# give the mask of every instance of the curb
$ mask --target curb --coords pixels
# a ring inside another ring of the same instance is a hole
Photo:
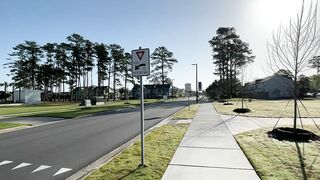
[[[140,134],[138,135],[132,139],[114,150],[100,158],[95,161],[82,169],[69,177],[65,180],[73,180],[84,179],[90,175],[96,170],[103,166],[112,160],[124,150],[129,147],[133,145],[136,141],[140,140]],[[146,136],[151,133],[154,129],[160,127],[165,124],[166,124],[171,120],[171,116],[167,118],[166,118],[157,124],[145,131],[145,136]]]
[[[77,172],[66,179],[67,180],[73,180],[84,179],[90,175],[96,170],[103,166],[112,160],[123,151],[127,148],[133,145],[136,141],[140,140],[140,134],[138,135],[132,139],[114,150],[100,158],[95,161]],[[145,132],[145,136],[152,132],[155,128],[161,127],[163,125],[168,123],[172,118],[174,114],[175,114],[184,108],[186,106],[184,106],[177,111],[147,130]]]
[[[0,130],[0,134],[1,134],[17,131],[19,130],[31,128],[33,126],[20,126],[16,127],[10,128]]]

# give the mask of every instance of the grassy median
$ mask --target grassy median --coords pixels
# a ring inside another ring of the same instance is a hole
[[[287,107],[288,108],[285,108],[289,100],[254,100],[250,102],[249,103],[247,99],[244,104],[245,108],[248,108],[252,111],[250,112],[242,115],[248,116],[265,117],[279,117],[283,110],[283,114],[282,117],[293,117],[293,101],[291,100]],[[232,105],[223,105],[223,103],[214,102],[214,106],[218,112],[222,114],[234,115],[237,114],[232,111],[236,108],[241,108],[241,100],[239,99],[234,99],[229,101],[230,102],[234,104]],[[312,117],[320,117],[320,100],[302,100],[303,103]],[[300,110],[301,116],[302,117],[310,117],[303,107],[299,101],[298,106]]]
[[[114,159],[86,178],[86,180],[99,179],[142,179],[151,180],[160,179],[164,173],[171,159],[174,154],[176,149],[184,135],[189,125],[187,124],[176,124],[172,125],[165,125],[155,130],[145,137],[145,153],[146,167],[140,167],[140,142],[137,142],[133,145],[114,158]]]
[[[0,115],[26,116],[47,117],[73,118],[78,116],[95,113],[102,112],[109,110],[137,107],[140,103],[139,100],[129,100],[127,101],[121,100],[113,102],[109,102],[105,105],[94,106],[88,107],[80,107],[78,103],[65,103],[61,102],[53,103],[43,103],[35,105],[10,106],[0,106]],[[155,99],[146,99],[145,102],[146,104],[151,103],[155,103],[164,102],[163,100]]]
[[[307,143],[300,143],[284,141],[279,141],[275,139],[268,138],[266,132],[271,129],[262,129],[258,130],[250,131],[236,135],[236,139],[239,144],[256,171],[262,180],[268,180],[272,179],[276,180],[281,179],[287,179],[294,180],[305,179],[316,180],[320,179],[320,141],[314,141]],[[306,129],[310,130],[319,135],[320,135],[320,131],[313,126],[306,127]]]
[[[30,126],[27,124],[14,123],[10,123],[0,122],[0,130],[10,128],[22,126]]]
[[[193,119],[198,110],[199,106],[199,104],[194,104],[190,105],[190,109],[189,106],[186,107],[181,110],[174,115],[172,119],[176,120],[181,119]]]

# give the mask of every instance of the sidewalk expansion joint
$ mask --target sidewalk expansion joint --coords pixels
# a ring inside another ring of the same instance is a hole
[[[231,150],[238,150],[238,151],[242,149],[238,148],[230,148],[216,147],[199,147],[185,146],[179,146],[179,148],[193,148],[208,149],[216,149]]]
[[[208,168],[219,169],[223,169],[238,170],[251,171],[255,169],[247,168],[239,168],[225,167],[209,166],[193,165],[176,164],[168,164],[171,166],[178,166],[189,167],[204,168]]]

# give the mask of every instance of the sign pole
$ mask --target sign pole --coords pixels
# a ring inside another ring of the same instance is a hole
[[[141,166],[144,166],[145,165],[144,150],[144,101],[143,80],[142,76],[140,76],[140,100],[141,112],[140,117],[141,115]]]
[[[144,95],[143,80],[143,76],[149,76],[150,74],[150,52],[148,48],[142,50],[140,46],[139,49],[134,50],[133,49],[131,53],[132,57],[132,73],[133,77],[135,77],[139,78],[140,82],[140,102],[141,110],[140,114],[141,126],[141,162],[140,166],[144,167],[145,166],[144,145]]]

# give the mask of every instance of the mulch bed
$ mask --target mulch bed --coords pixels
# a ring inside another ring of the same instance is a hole
[[[279,127],[277,128],[276,128],[271,131],[267,132],[268,136],[272,138],[274,138],[278,140],[283,140],[299,142],[319,141],[320,141],[320,136],[317,135],[307,130],[296,128],[296,131],[293,130],[295,129],[288,127]]]

